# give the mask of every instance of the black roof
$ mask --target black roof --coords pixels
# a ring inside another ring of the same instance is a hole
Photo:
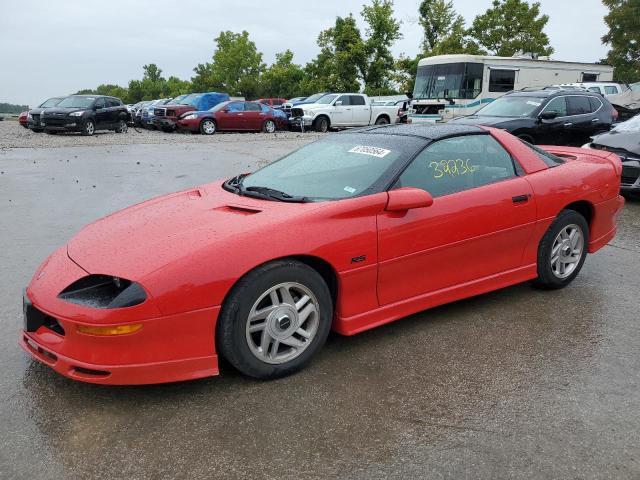
[[[484,134],[489,132],[477,126],[460,124],[432,124],[424,123],[422,124],[403,124],[374,126],[357,130],[358,133],[396,135],[401,135],[419,137],[428,140],[437,140],[450,137],[463,135]]]
[[[546,87],[544,88],[536,89],[530,88],[508,92],[506,95],[512,96],[533,97],[531,96],[553,98],[557,96],[576,95],[595,96],[602,100],[602,95],[588,90],[576,89],[567,89]]]

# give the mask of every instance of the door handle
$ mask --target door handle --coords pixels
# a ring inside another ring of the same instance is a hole
[[[573,125],[573,123],[565,123],[563,126],[567,128],[572,127]]]
[[[529,202],[528,201],[531,195],[529,194],[523,194],[525,195],[520,195],[512,197],[513,204]]]
[[[592,123],[596,123],[600,121],[599,120],[598,118],[595,118],[591,120]]]

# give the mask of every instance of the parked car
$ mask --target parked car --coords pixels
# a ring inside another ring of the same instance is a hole
[[[144,384],[187,380],[219,374],[219,357],[246,375],[264,379],[281,377],[302,369],[320,351],[331,329],[349,336],[432,307],[531,280],[541,287],[554,290],[569,285],[580,272],[588,253],[595,253],[614,238],[624,199],[619,196],[620,158],[608,152],[564,147],[535,148],[498,129],[449,124],[376,127],[332,135],[301,148],[251,174],[243,174],[141,203],[88,225],[55,252],[36,271],[23,297],[24,325],[18,342],[30,356],[70,379],[103,384]]]
[[[92,135],[98,130],[113,130],[119,133],[126,133],[130,116],[126,107],[119,98],[99,95],[73,95],[64,99],[55,107],[44,110],[41,117],[41,124],[45,131],[51,134],[59,132],[79,132],[85,135]]]
[[[356,93],[334,93],[325,95],[313,103],[309,104],[305,103],[296,106],[291,109],[290,125],[294,128],[312,128],[319,132],[325,132],[332,128],[339,128],[397,123],[399,119],[397,106],[375,106],[371,104],[371,100],[367,95]]]
[[[255,101],[257,102],[266,105],[275,109],[282,109],[283,105],[287,102],[287,99],[281,98],[262,98]]]
[[[190,111],[181,115],[177,123],[177,129],[184,131],[199,132],[206,135],[210,135],[220,131],[262,131],[273,134],[278,128],[286,127],[287,120],[284,114],[268,106],[257,102],[227,101],[221,103],[206,111]]]
[[[59,104],[65,97],[54,97],[47,100],[42,103],[36,108],[29,110],[27,118],[27,127],[36,132],[42,132],[43,130],[40,120],[43,110],[47,108],[53,107]]]
[[[609,132],[598,135],[592,138],[591,142],[584,145],[584,148],[595,149],[615,153],[620,157],[622,162],[621,191],[625,193],[640,193],[640,114],[628,120],[618,124]]]
[[[484,125],[503,129],[532,144],[545,144],[581,146],[592,136],[609,130],[619,114],[603,96],[589,91],[574,91],[558,89],[526,89],[508,93],[490,103],[472,115],[453,119],[448,123],[474,125]]]
[[[580,82],[578,83],[561,84],[557,86],[564,87],[575,87],[583,89],[606,96],[618,94],[628,89],[628,85],[614,82]]]
[[[19,124],[25,128],[28,128],[28,111],[24,111],[19,114],[18,119]]]
[[[612,95],[607,98],[619,112],[621,121],[627,120],[640,113],[640,82],[629,85],[629,89],[617,95]]]
[[[161,99],[154,100],[141,109],[141,126],[147,129],[154,129],[156,128],[153,123],[155,107],[165,105],[170,102],[171,102],[172,98],[167,98]]]
[[[178,103],[155,108],[153,123],[156,127],[165,131],[172,131],[176,129],[178,120],[184,113],[192,111],[203,111],[208,110],[222,102],[229,100],[229,95],[225,93],[210,92],[208,93],[198,93],[190,94],[181,99]]]

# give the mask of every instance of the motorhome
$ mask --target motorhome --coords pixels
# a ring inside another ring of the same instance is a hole
[[[510,91],[530,87],[543,87],[556,84],[579,82],[609,81],[613,80],[613,67],[606,65],[548,60],[547,57],[536,57],[532,55],[511,57],[488,56],[457,54],[428,57],[419,61],[409,117],[412,123],[446,121],[456,117],[473,114],[483,106]]]

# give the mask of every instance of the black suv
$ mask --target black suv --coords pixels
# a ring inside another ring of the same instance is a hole
[[[41,127],[48,133],[52,134],[61,131],[67,131],[80,132],[84,135],[92,135],[98,130],[113,130],[119,133],[126,133],[130,116],[129,111],[119,98],[97,95],[73,95],[64,99],[53,108],[46,108],[41,115]]]
[[[450,122],[477,125],[483,125],[503,129],[532,144],[544,144],[580,146],[589,141],[590,137],[608,131],[617,119],[618,113],[602,95],[587,91],[554,89],[546,88],[544,89],[527,89],[510,92],[498,98],[471,116],[456,118]]]

